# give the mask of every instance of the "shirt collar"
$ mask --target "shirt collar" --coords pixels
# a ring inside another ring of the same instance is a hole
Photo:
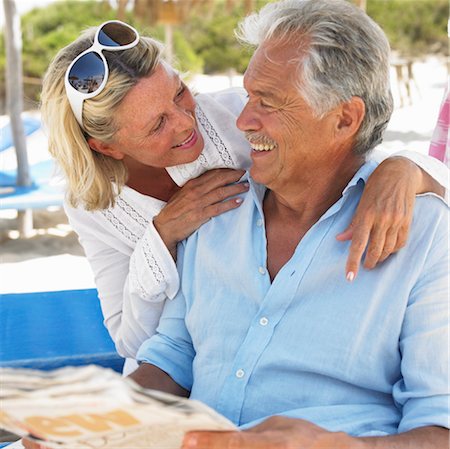
[[[362,185],[363,188],[369,177],[378,165],[378,162],[370,160],[363,164],[355,174],[342,192],[342,196],[329,210],[325,215],[327,216],[331,213],[339,209],[342,205],[343,200],[356,188]],[[262,205],[267,188],[263,185],[256,183],[248,173],[248,178],[250,185],[250,191],[252,192],[255,202],[262,213]]]
[[[363,164],[350,181],[342,192],[342,196],[345,197],[347,194],[349,192],[358,185],[362,183],[364,186],[372,173],[378,165],[377,161],[369,160]]]

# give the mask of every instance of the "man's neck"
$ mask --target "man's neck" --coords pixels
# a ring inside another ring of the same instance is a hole
[[[270,208],[271,212],[287,220],[294,220],[298,223],[315,223],[341,196],[344,189],[355,174],[364,163],[364,159],[351,155],[340,161],[334,161],[322,170],[318,167],[314,170],[299,171],[299,176],[293,179],[291,183],[276,187],[268,191],[264,200],[264,210]]]
[[[351,179],[364,162],[361,158],[351,157],[339,164],[335,164],[332,168],[328,168],[326,173],[317,169],[313,171],[314,177],[309,176],[308,172],[302,174],[292,183],[273,190],[267,190],[263,205],[266,227],[267,249],[267,265],[272,281],[285,263],[291,258],[296,248],[303,237],[308,231],[320,218],[341,196],[343,191]]]

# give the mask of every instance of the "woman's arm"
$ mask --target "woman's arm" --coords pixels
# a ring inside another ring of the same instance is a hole
[[[238,207],[242,201],[242,197],[236,196],[245,193],[248,189],[248,182],[237,183],[244,174],[244,170],[215,169],[209,171],[198,177],[187,182],[180,191],[176,193],[158,215],[153,220],[156,229],[175,260],[177,243],[185,239],[211,218]]]
[[[162,311],[164,301],[170,289],[178,290],[178,274],[174,263],[168,251],[160,251],[165,246],[161,243],[159,249],[152,247],[149,254],[147,248],[153,240],[158,240],[158,235],[151,222],[146,226],[139,226],[132,217],[111,208],[107,213],[97,212],[93,213],[80,209],[66,208],[70,223],[78,235],[94,275],[95,281],[99,296],[105,325],[116,346],[118,353],[124,357],[134,357],[141,343],[154,334]],[[153,268],[160,270],[161,275],[158,279],[146,264],[153,263]]]
[[[106,326],[121,356],[134,358],[141,343],[153,335],[157,327],[165,299],[174,297],[179,287],[179,280],[174,258],[177,243],[184,239],[210,218],[240,206],[240,201],[230,197],[246,192],[249,187],[244,183],[234,184],[243,175],[243,171],[222,169],[209,172],[189,182],[162,209],[163,203],[149,197],[147,202],[154,207],[142,207],[142,196],[134,192],[140,199],[133,201],[132,195],[120,195],[114,207],[102,211],[88,212],[83,209],[66,207],[66,212],[72,226],[78,235],[94,274]]]
[[[448,188],[449,170],[444,164],[430,157],[410,152],[404,152],[388,158],[382,153],[376,153],[374,159],[383,161],[372,174],[366,184],[360,203],[349,227],[336,237],[339,241],[351,240],[350,248],[346,266],[346,277],[351,282],[357,275],[363,255],[365,252],[364,265],[365,269],[371,269],[402,248],[407,242],[416,196],[421,193],[432,192],[443,198],[447,196]]]

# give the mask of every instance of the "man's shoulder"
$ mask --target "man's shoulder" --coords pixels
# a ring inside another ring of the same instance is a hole
[[[443,254],[442,253],[448,253],[449,243],[450,209],[442,199],[436,195],[430,193],[417,196],[409,238],[409,247],[414,250]]]
[[[237,236],[241,237],[242,229],[247,226],[252,226],[253,211],[256,206],[254,193],[250,191],[240,193],[239,197],[243,200],[240,206],[212,218],[198,229],[187,240],[196,244],[203,242],[207,245],[210,243],[215,246],[218,240],[223,241],[228,241],[230,244],[237,241]],[[243,177],[241,182],[248,178]]]
[[[432,193],[425,193],[416,196],[416,200],[415,211],[422,212],[428,212],[448,218],[450,214],[450,207],[441,197],[436,194]]]

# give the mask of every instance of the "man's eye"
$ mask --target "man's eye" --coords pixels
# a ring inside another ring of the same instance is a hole
[[[273,105],[270,104],[262,100],[261,99],[260,104],[263,108],[273,108]]]

